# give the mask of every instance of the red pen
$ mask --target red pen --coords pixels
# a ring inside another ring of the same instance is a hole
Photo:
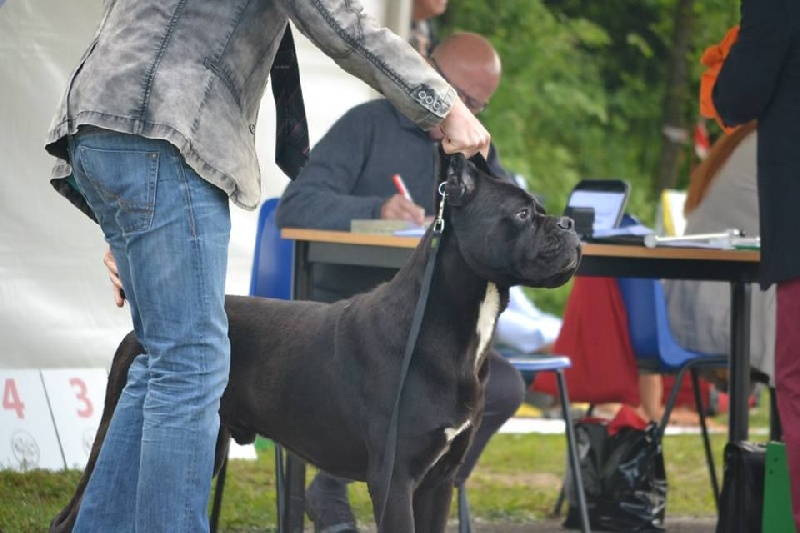
[[[402,178],[399,174],[394,174],[392,179],[396,188],[398,192],[404,196],[409,201],[414,202]]]

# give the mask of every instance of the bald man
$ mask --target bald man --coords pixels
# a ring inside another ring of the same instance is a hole
[[[349,231],[351,219],[379,219],[402,220],[420,223],[434,214],[434,191],[438,152],[435,144],[442,139],[442,131],[424,132],[397,111],[385,100],[379,99],[355,107],[337,121],[311,152],[309,161],[299,176],[286,188],[277,211],[278,226]],[[476,115],[485,109],[500,80],[501,66],[497,53],[486,39],[476,34],[464,33],[453,35],[441,43],[431,55],[430,62],[455,89],[466,106]],[[466,480],[491,436],[514,414],[524,398],[524,384],[518,372],[498,354],[492,352],[486,393],[484,418],[456,478],[457,485]],[[358,532],[347,496],[346,481],[319,473],[309,487],[306,500],[307,511],[317,531],[338,532]],[[313,298],[321,301],[332,302],[368,290],[392,277],[396,270],[342,265],[319,265],[314,272]],[[490,167],[496,175],[507,178],[507,174],[499,163],[494,148],[490,147],[486,156]],[[398,173],[406,183],[411,198],[397,192],[392,177]]]

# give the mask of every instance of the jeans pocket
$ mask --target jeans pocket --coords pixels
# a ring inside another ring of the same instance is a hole
[[[151,226],[154,214],[160,155],[159,151],[102,149],[80,146],[78,149],[79,161],[84,177],[90,184],[91,191],[83,190],[94,212],[100,214],[104,211],[108,214],[113,213],[117,224],[124,233],[128,233],[146,230]],[[99,201],[103,205],[96,205]]]

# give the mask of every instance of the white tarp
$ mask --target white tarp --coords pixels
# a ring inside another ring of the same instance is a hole
[[[48,182],[52,161],[43,148],[45,135],[69,74],[92,35],[103,2],[99,0],[0,0],[0,368],[107,367],[120,338],[131,328],[128,309],[116,309],[101,257],[106,247],[98,227],[54,191]],[[374,95],[366,85],[344,73],[296,32],[312,144],[348,108]],[[257,215],[234,207],[227,292],[244,295],[248,290]],[[271,95],[267,90],[256,135],[263,174],[263,198],[279,195],[288,181],[273,164],[274,106]],[[384,0],[364,1],[367,12],[382,14]],[[392,5],[392,19],[408,14],[408,1]]]

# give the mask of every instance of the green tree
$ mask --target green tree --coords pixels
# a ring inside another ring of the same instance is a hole
[[[664,103],[670,102],[675,127],[689,131],[698,118],[697,106],[702,50],[721,39],[727,29],[738,20],[738,0],[610,0],[461,0],[451,3],[442,26],[443,32],[472,31],[487,36],[497,49],[503,62],[503,81],[482,119],[488,125],[506,167],[525,176],[531,190],[543,196],[549,211],[560,212],[572,187],[580,178],[620,178],[632,183],[632,197],[628,209],[648,225],[655,225],[657,178],[663,139]],[[685,186],[694,156],[691,141],[677,146],[673,155],[679,163],[671,171],[677,186]],[[549,311],[562,312],[568,288],[536,294],[536,302]],[[686,73],[672,78],[671,98],[666,100],[670,59]],[[673,52],[676,34],[684,41],[683,51]],[[679,7],[686,9],[684,18],[676,17]],[[681,27],[685,20],[693,22],[688,28]]]
[[[550,209],[561,209],[567,193],[581,176],[579,158],[574,149],[580,146],[588,122],[606,122],[606,97],[597,65],[583,47],[603,46],[608,40],[606,32],[584,19],[568,19],[557,16],[538,0],[505,0],[501,2],[467,1],[452,2],[445,28],[447,32],[460,30],[477,32],[489,38],[500,54],[503,64],[503,80],[489,107],[480,118],[488,125],[506,166],[528,178],[531,189],[544,196]]]
[[[580,154],[582,147],[592,142],[596,124],[608,123],[606,94],[598,64],[587,51],[608,44],[608,34],[601,28],[585,19],[564,17],[552,12],[539,0],[506,0],[499,2],[465,0],[451,3],[443,32],[472,31],[486,36],[498,50],[503,64],[503,80],[490,105],[481,118],[488,126],[506,167],[526,177],[530,190],[542,196],[549,211],[560,213],[569,190],[584,176]],[[550,311],[561,313],[569,288],[556,291],[543,291],[535,296],[537,304]]]

